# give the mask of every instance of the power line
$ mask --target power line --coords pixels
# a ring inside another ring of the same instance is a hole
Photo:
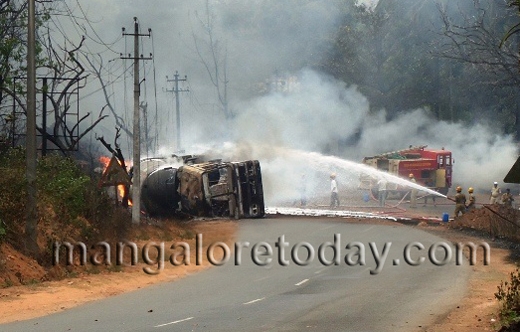
[[[180,120],[180,111],[179,92],[189,92],[189,90],[187,89],[180,89],[179,86],[179,82],[187,81],[187,75],[183,78],[179,78],[179,75],[177,71],[176,71],[174,75],[174,79],[170,80],[166,76],[167,82],[174,82],[174,87],[170,90],[166,89],[166,92],[174,92],[175,94],[176,106],[176,122],[177,128],[176,132],[177,136],[176,143],[176,147],[177,151],[181,151],[182,147],[181,143]]]

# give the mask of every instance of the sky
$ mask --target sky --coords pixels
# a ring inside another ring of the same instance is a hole
[[[405,148],[411,145],[425,145],[437,149],[443,147],[453,152],[454,164],[454,185],[471,186],[487,192],[494,181],[501,181],[517,158],[517,147],[511,137],[500,134],[484,123],[468,127],[461,124],[434,120],[425,109],[403,110],[402,116],[387,122],[385,109],[369,113],[370,101],[353,86],[348,86],[309,68],[329,46],[323,42],[336,28],[339,21],[337,5],[341,1],[314,1],[295,6],[295,1],[227,0],[209,1],[211,24],[207,25],[205,1],[129,0],[64,0],[68,7],[77,17],[84,31],[79,31],[63,17],[59,24],[72,40],[79,40],[79,34],[88,33],[87,46],[93,60],[99,54],[104,60],[106,78],[116,82],[109,87],[114,94],[112,101],[120,115],[131,124],[132,104],[132,71],[123,74],[123,68],[131,68],[131,61],[120,59],[120,53],[129,54],[133,49],[133,38],[123,37],[121,28],[125,26],[127,34],[133,32],[134,17],[138,18],[141,33],[146,34],[152,28],[152,37],[141,38],[141,50],[144,57],[153,52],[153,60],[143,61],[140,74],[145,79],[141,84],[141,100],[148,102],[149,136],[158,135],[157,145],[147,155],[175,152],[175,100],[166,77],[173,78],[175,71],[188,79],[179,86],[190,91],[180,94],[182,148],[188,153],[229,148],[229,158],[259,159],[268,175],[277,177],[268,179],[268,190],[273,193],[298,182],[302,172],[300,165],[306,153],[315,152],[311,157],[319,159],[325,147],[346,159],[359,162],[363,157]],[[226,60],[229,105],[234,114],[232,119],[226,120],[205,66],[197,51],[195,40],[199,42],[199,52],[209,64],[209,51],[204,46],[210,26],[219,47],[219,60]],[[81,100],[82,108],[100,109],[104,103],[92,76]],[[112,142],[114,124],[110,118],[95,130],[96,135],[103,135]],[[277,77],[289,83],[284,88],[258,93]],[[348,148],[334,151],[334,142],[353,136],[359,137]],[[124,136],[121,141],[124,154],[130,156],[131,140]],[[366,0],[365,5],[371,9],[378,2]],[[324,184],[328,179],[319,175],[314,180]]]

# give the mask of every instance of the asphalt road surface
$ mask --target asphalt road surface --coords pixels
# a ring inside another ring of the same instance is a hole
[[[459,266],[455,265],[455,251],[450,262],[444,265],[447,241],[412,227],[366,224],[352,224],[336,218],[267,218],[258,220],[242,220],[236,240],[239,244],[241,256],[238,262],[235,248],[230,248],[230,258],[226,263],[174,282],[152,286],[141,290],[90,303],[59,313],[22,322],[0,325],[0,331],[252,331],[420,331],[453,308],[465,293],[470,269],[467,262]],[[440,266],[430,263],[427,250],[434,244],[434,259]],[[415,246],[410,246],[410,257],[405,257],[404,248],[415,241]]]

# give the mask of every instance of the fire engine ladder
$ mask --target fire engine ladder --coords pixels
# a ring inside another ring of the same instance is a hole
[[[388,157],[394,155],[398,155],[404,152],[415,150],[421,150],[427,147],[427,145],[422,145],[418,146],[410,146],[409,148],[395,151],[393,151],[377,155],[371,158],[375,158]]]

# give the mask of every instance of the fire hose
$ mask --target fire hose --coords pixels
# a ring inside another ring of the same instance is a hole
[[[408,195],[410,192],[409,190],[401,199],[398,203],[392,206],[393,205],[389,205],[385,202],[385,206],[387,205],[391,208],[396,208],[400,209],[404,211],[406,211],[407,210],[399,207],[399,206],[404,200]],[[378,199],[374,197],[372,190],[370,190],[370,195],[373,200],[378,201]]]

